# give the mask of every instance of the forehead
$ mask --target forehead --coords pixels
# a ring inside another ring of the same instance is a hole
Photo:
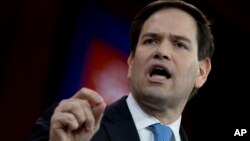
[[[158,11],[152,14],[145,22],[142,28],[142,34],[146,32],[158,32],[166,34],[175,34],[179,35],[186,36],[194,40],[196,40],[197,31],[197,27],[196,20],[188,13],[180,9],[174,8],[167,8]]]

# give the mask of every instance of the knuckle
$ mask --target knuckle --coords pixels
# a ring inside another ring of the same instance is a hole
[[[62,100],[59,104],[59,105],[63,105],[67,103],[68,103],[69,100],[67,99]]]
[[[66,121],[67,124],[68,122],[68,124],[73,122],[74,120],[74,116],[72,114],[68,114],[68,115],[64,117]]]
[[[85,93],[89,90],[88,89],[84,87],[80,89],[80,93]]]
[[[59,111],[65,107],[65,105],[67,105],[69,100],[62,100],[56,108],[55,111]]]
[[[69,108],[73,110],[77,110],[80,109],[80,104],[77,102],[72,102],[71,104],[70,102]]]

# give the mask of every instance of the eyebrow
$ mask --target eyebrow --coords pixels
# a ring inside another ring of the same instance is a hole
[[[158,38],[161,39],[159,38],[163,38],[164,35],[160,33],[149,32],[144,34],[143,33],[142,38],[149,37]],[[181,40],[191,43],[191,40],[188,38],[184,36],[172,34],[170,32],[170,38],[173,39],[177,40]]]
[[[142,38],[144,38],[149,37],[157,39],[162,39],[163,37],[164,36],[160,33],[159,35],[159,33],[149,32],[144,34],[143,33]]]
[[[149,32],[144,34],[143,33],[142,38],[145,38],[150,37],[155,39],[162,40],[164,38],[164,34],[162,33]],[[183,41],[186,42],[191,45],[192,44],[191,40],[187,37],[183,36],[170,33],[169,37],[170,37],[171,40]]]
[[[190,44],[192,43],[190,39],[184,36],[177,35],[171,34],[170,35],[170,39],[177,40],[181,40],[186,42]]]

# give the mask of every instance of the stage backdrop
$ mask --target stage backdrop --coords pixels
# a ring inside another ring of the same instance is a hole
[[[58,99],[68,98],[74,94],[82,87],[88,87],[95,90],[100,93],[108,104],[124,95],[127,95],[129,92],[127,76],[127,58],[130,52],[129,31],[129,22],[121,18],[121,17],[102,7],[95,4],[87,3],[83,4],[80,13],[76,20],[73,38],[71,42],[70,49],[67,58],[66,67],[63,76],[63,80],[60,89]]]

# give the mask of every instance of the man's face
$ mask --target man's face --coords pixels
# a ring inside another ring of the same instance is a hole
[[[204,63],[198,61],[198,56],[197,27],[195,19],[185,12],[181,10],[173,8],[165,9],[158,11],[150,16],[145,22],[142,29],[134,56],[130,56],[128,60],[129,67],[128,76],[134,97],[142,103],[153,102],[157,102],[159,105],[168,102],[170,105],[175,104],[186,103],[191,92],[194,87],[198,88],[202,86],[206,79],[210,68],[210,61],[206,60],[205,65],[200,65]]]

